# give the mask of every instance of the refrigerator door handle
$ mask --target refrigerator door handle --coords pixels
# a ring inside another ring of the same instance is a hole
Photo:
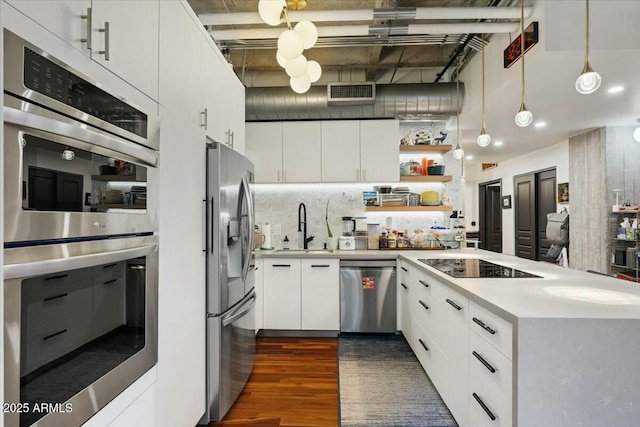
[[[242,192],[238,204],[238,218],[241,218],[242,214],[242,194],[246,198],[248,221],[248,226],[247,235],[243,235],[244,230],[240,231],[241,244],[246,244],[245,253],[243,253],[243,259],[242,278],[245,282],[249,271],[249,266],[251,258],[252,246],[252,237],[254,226],[254,216],[253,207],[247,174],[245,173],[242,178],[241,183]]]
[[[250,302],[249,306],[239,311],[236,310],[232,313],[231,313],[226,317],[222,319],[222,326],[228,326],[234,322],[238,319],[243,317],[250,311],[254,308],[257,299],[256,295],[254,291],[246,302]],[[241,307],[245,307],[244,303]]]

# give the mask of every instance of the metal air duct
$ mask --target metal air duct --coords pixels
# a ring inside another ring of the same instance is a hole
[[[313,86],[304,94],[297,94],[288,87],[248,87],[245,92],[246,121],[277,121],[323,119],[357,119],[380,118],[415,119],[433,119],[446,120],[456,114],[456,83],[418,83],[416,84],[377,84],[375,88],[375,102],[364,105],[328,105],[327,86]],[[460,83],[461,99],[465,96],[464,84]]]

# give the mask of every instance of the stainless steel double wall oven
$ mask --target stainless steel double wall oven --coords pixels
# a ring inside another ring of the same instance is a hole
[[[4,176],[4,320],[5,426],[80,426],[157,363],[158,203],[159,121],[156,117],[8,30],[4,30],[4,92],[3,96]]]

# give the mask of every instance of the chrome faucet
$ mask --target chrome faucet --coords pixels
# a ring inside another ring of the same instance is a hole
[[[306,214],[307,216],[306,207],[304,203],[300,203],[298,210],[298,231],[303,233],[303,249],[308,249],[308,243],[314,239],[314,236],[307,237],[307,221]]]

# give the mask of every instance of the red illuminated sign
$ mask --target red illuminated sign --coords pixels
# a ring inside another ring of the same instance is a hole
[[[521,36],[518,36],[504,51],[504,68],[508,68],[516,62],[521,56]],[[525,30],[525,53],[531,49],[539,40],[538,22],[532,22]]]

